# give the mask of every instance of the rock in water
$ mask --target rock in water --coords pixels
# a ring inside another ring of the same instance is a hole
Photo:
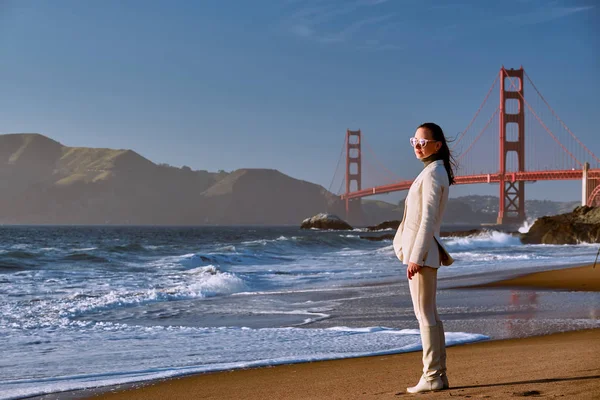
[[[397,220],[394,220],[390,221],[386,221],[379,224],[375,226],[371,226],[367,227],[367,231],[376,231],[388,229],[398,229],[399,225],[400,225],[401,221]]]
[[[492,231],[499,231],[506,234],[514,236],[518,236],[521,234],[517,231],[500,230],[494,226],[493,228],[486,228],[474,229],[462,231],[443,231],[440,233],[440,237],[467,237],[479,235],[484,234],[488,234]]]
[[[554,216],[548,216],[537,219],[527,233],[521,234],[521,241],[526,244],[575,244],[583,242],[592,243],[600,243],[600,207],[593,207],[581,206],[576,208],[573,212]]]
[[[301,229],[312,229],[337,230],[353,230],[352,226],[335,215],[323,213],[321,213],[309,218],[304,220],[301,225]]]
[[[361,239],[363,239],[371,241],[376,241],[393,240],[395,236],[395,233],[391,233],[389,234],[385,234],[377,236],[360,236]]]

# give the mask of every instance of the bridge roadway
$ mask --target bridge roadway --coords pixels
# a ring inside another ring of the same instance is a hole
[[[510,182],[524,181],[529,182],[556,180],[582,180],[583,176],[583,170],[554,170],[550,171],[536,171],[512,172],[504,174],[504,182]],[[404,180],[392,184],[374,187],[343,194],[341,196],[342,200],[358,198],[404,190],[408,190],[414,180]],[[492,174],[487,174],[455,176],[456,184],[501,183],[502,174],[494,173]],[[590,169],[587,171],[588,179],[600,179],[600,169]]]

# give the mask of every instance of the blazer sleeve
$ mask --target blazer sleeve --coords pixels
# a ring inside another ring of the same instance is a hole
[[[421,188],[421,193],[422,209],[421,222],[412,249],[409,261],[420,265],[424,265],[431,242],[434,238],[434,233],[435,221],[440,208],[444,187],[441,178],[433,171],[422,181]]]
[[[396,255],[399,260],[403,262],[402,243],[402,239],[403,229],[406,218],[406,213],[407,207],[405,202],[404,206],[403,217],[401,222],[397,230],[393,240],[393,247]]]

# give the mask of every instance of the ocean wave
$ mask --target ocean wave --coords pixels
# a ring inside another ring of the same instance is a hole
[[[307,251],[312,252],[333,249],[337,249],[352,244],[355,246],[362,241],[358,235],[336,230],[321,230],[313,232],[308,231],[300,235],[281,235],[277,237],[257,239],[245,241],[238,243],[219,247],[215,249],[215,253],[220,253],[234,254],[252,257],[259,255],[288,255],[305,254]],[[210,253],[205,256],[213,256],[214,253]],[[287,261],[285,260],[279,259],[279,261]]]
[[[60,249],[53,247],[43,247],[39,249],[42,251],[53,252],[60,251]]]
[[[354,247],[367,244],[358,235],[350,233],[345,233],[338,231],[332,231],[329,233],[325,233],[300,237],[294,244],[295,247],[303,250],[301,251],[306,251],[308,249],[337,249],[351,245]]]
[[[45,366],[30,365],[27,359],[18,359],[11,353],[11,362],[16,363],[19,369],[0,383],[4,398],[20,398],[57,392],[198,373],[266,366],[365,356],[386,355],[420,350],[421,346],[418,329],[401,330],[382,327],[353,328],[349,327],[337,327],[325,329],[287,328],[273,328],[253,329],[245,327],[196,328],[188,327],[136,327],[105,323],[99,323],[90,327],[84,334],[68,344],[68,348],[61,349],[64,353],[80,355],[76,360],[83,360],[75,370],[66,363],[61,364],[50,357],[53,367],[51,374]],[[446,346],[486,340],[490,337],[484,335],[462,332],[446,332]],[[99,338],[105,338],[106,332],[110,332],[111,340],[104,340],[103,349],[112,357],[93,357],[94,363],[87,362],[86,356],[93,355]],[[165,346],[139,346],[139,341],[149,337]],[[28,346],[30,352],[43,350],[47,344],[41,343]],[[60,331],[48,333],[53,338],[64,333]],[[28,370],[24,378],[21,370]],[[32,339],[25,338],[24,342],[29,343]],[[129,350],[135,344],[137,348]]]
[[[393,228],[377,229],[377,230],[366,228],[355,228],[351,230],[355,232],[380,232],[393,231],[397,231],[397,229]]]
[[[20,250],[8,251],[0,254],[0,272],[14,272],[33,269],[36,269],[36,259],[40,256],[34,253]]]
[[[475,262],[500,261],[537,260],[546,259],[550,257],[539,254],[527,253],[515,253],[503,252],[499,253],[483,252],[470,252],[467,251],[463,252],[459,252],[453,253],[453,256],[456,260],[466,262]]]
[[[364,256],[373,253],[373,251],[371,250],[367,250],[353,249],[345,248],[335,253],[340,256]]]
[[[522,225],[518,229],[519,232],[525,234],[523,233],[528,233],[530,229],[537,220],[537,219],[535,220],[528,220],[524,221]]]
[[[251,252],[224,253],[202,253],[188,254],[181,256],[179,263],[184,266],[190,268],[195,268],[204,266],[215,265],[221,266],[236,265],[270,264],[293,261],[293,257],[279,255],[266,252],[256,253]]]
[[[15,244],[10,247],[12,249],[22,250],[24,249],[31,248],[32,246],[32,244],[28,243],[17,243],[19,244]]]
[[[393,245],[386,245],[386,246],[378,248],[375,252],[378,253],[380,253],[388,255],[393,255],[395,256]]]
[[[2,257],[5,258],[26,259],[32,259],[37,257],[37,254],[25,251],[18,250],[16,251],[9,251],[5,253],[2,254]]]
[[[249,290],[248,286],[242,278],[230,272],[222,272],[215,265],[193,269],[177,275],[163,277],[156,287],[134,290],[123,288],[102,293],[96,292],[73,292],[61,298],[40,300],[36,299],[20,303],[0,304],[0,327],[28,329],[61,326],[69,326],[80,322],[73,319],[82,317],[91,313],[119,308],[123,308],[159,302],[190,299],[197,299],[228,295]]]
[[[89,313],[103,310],[164,301],[180,300],[196,298],[205,298],[231,294],[247,290],[247,285],[241,278],[232,273],[219,271],[215,266],[208,266],[186,271],[185,277],[172,285],[160,288],[154,288],[138,291],[112,291],[101,296],[95,297],[86,295],[73,297],[77,302],[71,306],[63,316],[74,317]]]
[[[485,231],[475,235],[464,237],[451,237],[442,239],[445,245],[454,250],[460,250],[462,249],[467,250],[481,248],[499,248],[522,246],[522,244],[518,236],[496,231]]]
[[[217,253],[218,252],[225,253],[234,253],[237,251],[235,246],[233,245],[227,245],[216,248]]]
[[[147,249],[142,245],[138,243],[128,243],[130,244],[122,245],[111,246],[107,251],[120,253],[139,252],[146,251]]]
[[[273,243],[285,241],[292,241],[297,240],[300,238],[296,236],[288,237],[282,235],[275,239],[260,239],[248,241],[241,242],[242,245],[251,245],[255,244],[266,245],[270,243]]]
[[[82,253],[78,252],[76,253],[72,253],[68,255],[63,258],[64,260],[73,261],[86,261],[102,263],[103,262],[109,262],[109,260],[103,257],[102,257],[87,253]]]
[[[13,261],[5,260],[0,260],[0,272],[12,272],[26,270],[31,268],[26,264],[18,263]]]
[[[87,247],[85,248],[71,248],[70,250],[71,252],[84,251],[84,252],[96,250],[98,248],[96,247]]]

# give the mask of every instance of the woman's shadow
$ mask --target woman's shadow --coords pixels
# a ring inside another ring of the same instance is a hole
[[[600,379],[600,375],[595,375],[591,376],[576,377],[564,378],[549,378],[533,380],[500,383],[488,384],[473,385],[465,386],[459,386],[451,387],[450,390],[461,389],[480,388],[489,387],[508,386],[512,385],[533,384],[551,383],[556,382],[576,381],[581,380]]]

